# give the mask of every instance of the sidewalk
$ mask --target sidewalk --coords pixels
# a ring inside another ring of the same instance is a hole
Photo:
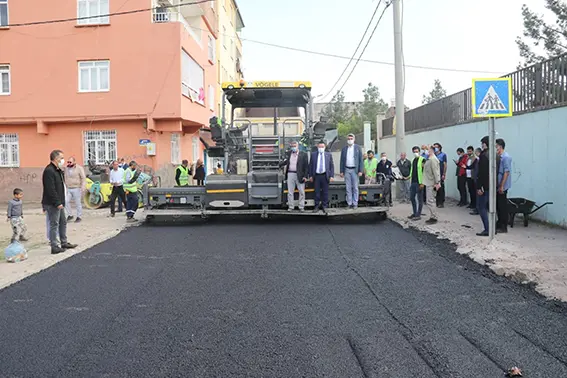
[[[7,263],[4,259],[4,249],[8,246],[12,233],[9,223],[5,222],[5,214],[3,225],[0,225],[0,289],[4,288],[29,276],[48,268],[57,263],[115,236],[128,226],[140,224],[141,222],[126,225],[124,213],[118,213],[115,218],[109,218],[109,209],[91,210],[84,209],[83,219],[81,223],[70,222],[67,227],[69,241],[79,245],[75,249],[67,251],[57,255],[51,255],[46,234],[46,219],[40,208],[34,209],[24,208],[24,215],[28,230],[28,242],[23,243],[28,252],[28,260],[17,263]],[[143,219],[143,211],[139,210],[135,218]]]
[[[467,255],[475,261],[491,268],[496,274],[506,276],[520,283],[535,283],[537,291],[549,298],[567,301],[567,231],[561,229],[544,226],[532,221],[527,228],[523,226],[521,215],[516,221],[513,228],[509,228],[507,234],[497,234],[490,245],[486,237],[479,237],[475,234],[483,229],[479,216],[470,215],[468,209],[458,207],[448,199],[445,209],[437,209],[439,214],[439,222],[434,225],[426,225],[424,220],[428,219],[428,210],[424,205],[422,220],[418,221],[409,221],[408,217],[412,212],[410,204],[404,204],[394,203],[389,215],[391,219],[405,227],[411,226],[449,240],[458,246],[457,252]]]

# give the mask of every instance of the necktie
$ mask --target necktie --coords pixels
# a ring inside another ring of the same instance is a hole
[[[323,154],[321,153],[319,153],[319,160],[318,169],[318,173],[322,173],[323,171]]]

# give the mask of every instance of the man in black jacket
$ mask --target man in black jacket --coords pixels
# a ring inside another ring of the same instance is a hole
[[[309,165],[307,152],[299,151],[297,141],[290,142],[290,151],[288,151],[286,158],[279,166],[285,166],[285,172],[287,180],[288,198],[288,211],[293,211],[294,207],[294,194],[296,187],[299,193],[298,207],[302,213],[304,211],[305,203],[305,184],[308,178],[308,173]]]
[[[48,214],[50,222],[50,232],[51,254],[57,254],[63,252],[67,249],[75,248],[77,245],[69,243],[67,239],[66,230],[67,220],[64,206],[65,202],[66,189],[64,182],[64,175],[63,170],[65,166],[65,161],[63,152],[59,150],[55,150],[50,153],[50,164],[44,169],[42,177],[43,188],[42,203]]]
[[[482,151],[479,158],[477,169],[477,180],[476,184],[477,194],[477,206],[484,228],[483,232],[477,233],[478,236],[489,236],[488,206],[489,200],[490,169],[489,156],[489,137],[487,135],[481,139]]]

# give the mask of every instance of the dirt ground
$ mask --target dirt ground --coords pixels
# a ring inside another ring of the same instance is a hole
[[[491,243],[484,237],[479,237],[475,234],[483,229],[479,216],[470,215],[469,210],[457,207],[455,203],[447,203],[445,208],[437,209],[439,213],[439,222],[434,225],[425,225],[429,213],[424,206],[422,221],[409,221],[407,217],[411,214],[411,205],[395,203],[389,217],[405,227],[412,227],[435,234],[449,240],[457,245],[459,253],[467,255],[479,263],[487,265],[497,274],[507,276],[521,283],[535,283],[537,291],[549,298],[567,301],[567,230],[549,227],[530,221],[528,228],[524,227],[521,216],[517,218],[513,228],[509,228],[507,234],[497,234]]]
[[[24,209],[24,219],[28,228],[28,242],[23,243],[28,252],[28,260],[17,263],[7,263],[4,258],[4,250],[9,244],[12,233],[10,224],[4,220],[4,225],[0,229],[0,289],[10,285],[30,275],[47,268],[56,263],[106,240],[113,237],[126,227],[124,213],[117,213],[115,218],[109,218],[109,209],[91,210],[84,209],[83,219],[81,223],[69,222],[67,230],[69,241],[79,245],[76,249],[68,251],[58,255],[51,255],[46,233],[46,218],[40,208],[31,208],[27,206]],[[138,211],[138,217],[142,217]]]

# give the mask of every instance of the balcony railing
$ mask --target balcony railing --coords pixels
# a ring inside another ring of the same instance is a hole
[[[171,12],[167,11],[154,11],[153,16],[153,22],[157,23],[170,22],[171,20]]]
[[[181,13],[174,8],[155,8],[153,12],[152,18],[154,23],[159,23],[178,22],[182,23],[185,29],[189,34],[197,43],[200,46],[202,46],[201,35],[201,30],[196,31],[187,21]]]

